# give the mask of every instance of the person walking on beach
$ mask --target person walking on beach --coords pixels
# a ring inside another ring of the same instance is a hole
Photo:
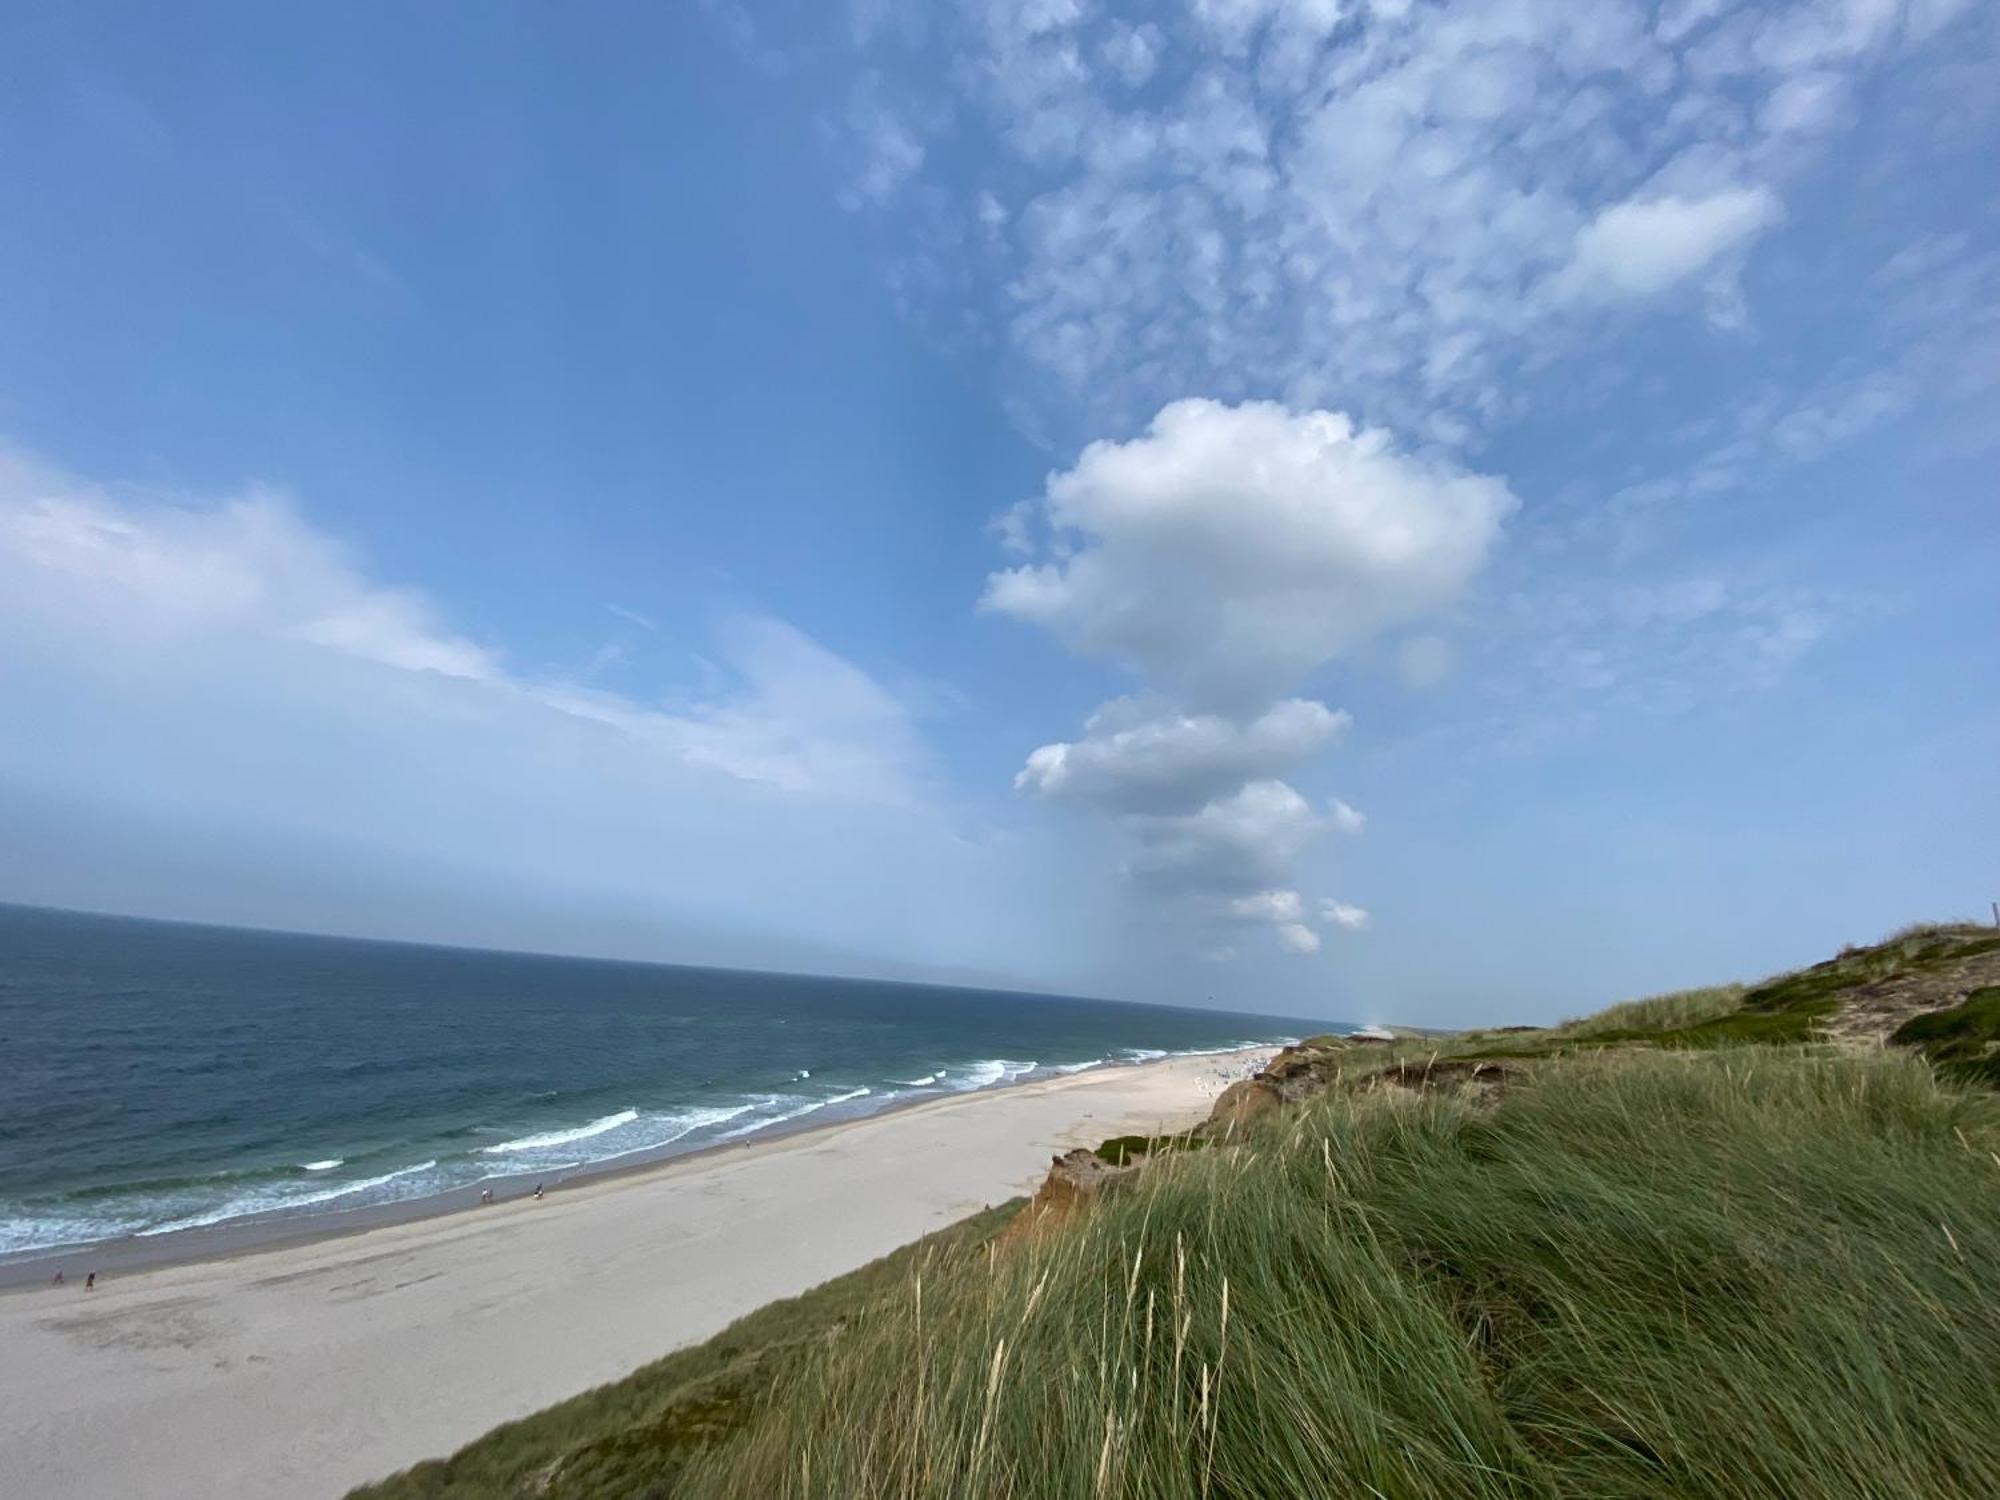
[[[93,1291],[95,1286],[96,1278],[96,1273],[93,1271],[87,1274],[85,1288],[88,1291]]]
[[[59,1268],[55,1273],[53,1279],[53,1285],[59,1287],[65,1285],[65,1279],[64,1272]]]
[[[537,1183],[532,1196],[538,1201],[542,1199],[544,1195],[544,1191],[543,1184]]]
[[[493,1200],[493,1194],[492,1189],[488,1188],[482,1190],[479,1201],[483,1204],[490,1204]]]

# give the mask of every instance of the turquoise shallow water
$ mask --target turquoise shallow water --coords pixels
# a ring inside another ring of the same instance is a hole
[[[0,1254],[408,1201],[507,1176],[555,1179],[626,1157],[692,1150],[764,1131],[869,1112],[905,1100],[1189,1051],[1284,1039],[1320,1022],[1001,992],[428,947],[138,921],[0,905]]]

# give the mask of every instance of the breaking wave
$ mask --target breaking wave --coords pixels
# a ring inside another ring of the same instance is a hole
[[[637,1109],[628,1108],[571,1129],[547,1132],[523,1137],[482,1148],[480,1153],[488,1155],[517,1153],[563,1145],[600,1135],[636,1121],[639,1117]]]

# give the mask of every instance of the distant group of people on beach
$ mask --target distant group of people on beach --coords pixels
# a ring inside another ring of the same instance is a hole
[[[87,1273],[84,1285],[86,1291],[94,1290],[97,1277],[93,1270],[92,1272]],[[53,1279],[53,1285],[60,1287],[66,1284],[65,1272],[59,1268],[55,1273]]]
[[[492,1188],[486,1188],[481,1191],[479,1200],[482,1205],[492,1204],[495,1200]],[[532,1197],[536,1200],[541,1200],[544,1196],[544,1185],[538,1182],[533,1190]]]

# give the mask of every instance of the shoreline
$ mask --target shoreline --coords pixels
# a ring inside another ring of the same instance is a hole
[[[37,1279],[0,1297],[0,1467],[23,1492],[54,1500],[143,1493],[157,1500],[326,1496],[453,1450],[499,1424],[551,1405],[713,1334],[758,1306],[803,1292],[989,1205],[1033,1190],[1055,1153],[1120,1135],[1183,1128],[1203,1117],[1222,1086],[1275,1051],[1269,1047],[1156,1060],[945,1097],[577,1179],[540,1202],[524,1195],[473,1213],[446,1211],[383,1226],[321,1226],[303,1237],[102,1276],[94,1293]]]
[[[927,1093],[893,1100],[871,1111],[818,1122],[778,1122],[740,1139],[710,1141],[685,1150],[646,1148],[562,1169],[561,1174],[516,1173],[406,1199],[316,1212],[271,1212],[173,1231],[28,1249],[0,1255],[0,1298],[49,1285],[58,1266],[75,1283],[93,1270],[102,1278],[253,1255],[266,1250],[292,1248],[511,1203],[531,1196],[534,1183],[543,1182],[550,1197],[604,1181],[661,1172],[678,1165],[842,1129],[900,1113],[1151,1067],[1183,1059],[1209,1060],[1276,1051],[1277,1042],[1185,1053],[1139,1062],[1107,1061],[1085,1070],[959,1092]],[[494,1190],[491,1205],[478,1200],[482,1187]]]

